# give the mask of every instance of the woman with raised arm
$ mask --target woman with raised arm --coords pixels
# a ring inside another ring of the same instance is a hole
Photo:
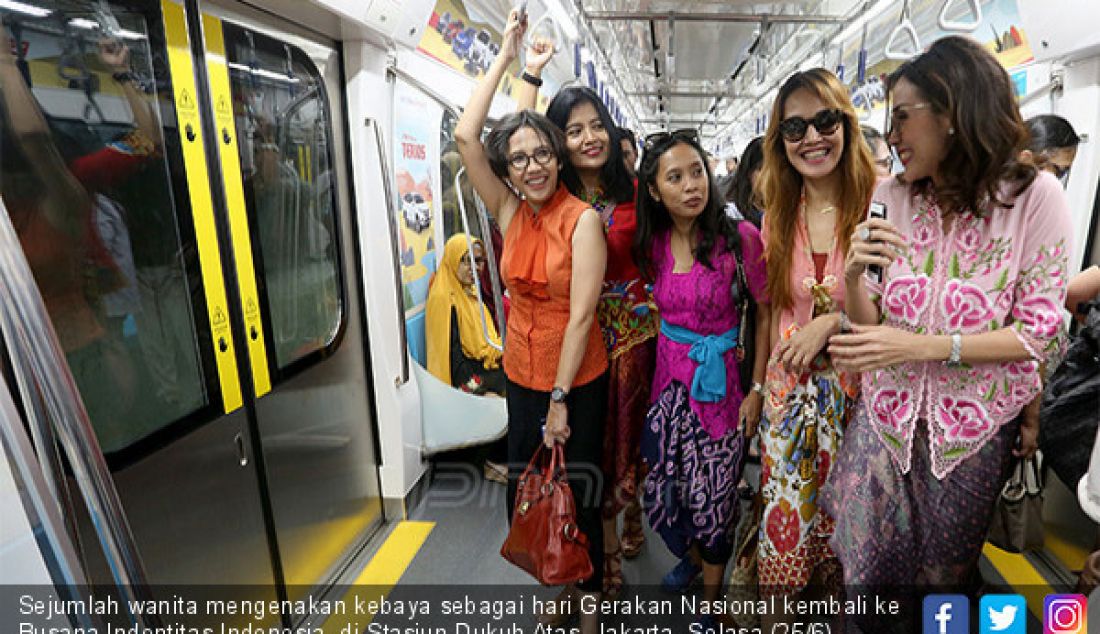
[[[567,156],[560,130],[544,117],[528,109],[503,118],[481,143],[481,132],[495,91],[508,66],[515,60],[524,29],[513,10],[504,33],[502,49],[472,95],[455,129],[455,138],[471,182],[506,236],[501,262],[502,277],[511,297],[503,362],[507,380],[509,484],[507,500],[510,519],[517,487],[516,479],[540,443],[563,443],[580,529],[587,535],[594,574],[575,588],[598,596],[602,588],[603,540],[598,491],[592,490],[602,479],[600,465],[607,397],[607,354],[595,316],[606,262],[606,245],[599,216],[591,206],[571,195],[558,176]],[[599,630],[598,613],[588,610],[581,617],[581,631],[590,634]],[[577,599],[573,586],[567,587],[560,599]]]
[[[764,203],[763,230],[768,270],[768,286],[773,308],[771,355],[768,365],[765,412],[761,428],[761,486],[764,508],[759,534],[758,569],[761,593],[771,595],[797,595],[813,584],[839,594],[841,577],[837,560],[827,545],[834,521],[818,507],[818,490],[827,478],[852,411],[858,387],[857,377],[837,370],[825,349],[829,337],[845,328],[844,256],[851,231],[864,216],[876,181],[871,156],[860,136],[859,121],[845,86],[831,72],[820,68],[792,74],[780,87],[764,139],[764,167],[760,178]]]
[[[559,91],[548,105],[547,117],[564,132],[568,159],[562,169],[562,179],[571,193],[584,200],[599,212],[606,234],[608,263],[597,311],[610,361],[607,421],[603,449],[603,466],[607,479],[603,491],[604,553],[604,592],[610,596],[618,595],[623,584],[622,559],[638,556],[644,542],[640,504],[638,498],[641,479],[639,439],[650,400],[650,384],[653,373],[658,322],[655,308],[630,251],[636,231],[635,184],[623,158],[622,132],[597,94],[588,87],[570,86]],[[548,62],[554,49],[537,40],[527,51],[526,66],[518,95],[519,107],[533,107],[543,66]],[[617,517],[624,514],[621,542],[617,530]]]
[[[661,581],[664,589],[685,593],[697,577],[703,575],[703,599],[709,604],[717,600],[725,577],[725,566],[732,553],[731,539],[740,506],[737,493],[747,440],[755,433],[760,411],[760,394],[743,394],[738,360],[741,329],[749,327],[740,309],[746,293],[765,305],[765,270],[759,231],[750,223],[729,218],[694,128],[648,136],[639,172],[638,229],[633,249],[640,268],[653,283],[653,294],[661,315],[651,406],[642,435],[642,453],[649,469],[642,492],[650,524],[680,561]],[[763,304],[756,312],[755,332],[766,337],[768,312]],[[764,356],[759,354],[752,365],[753,381],[764,380]],[[719,625],[707,614],[699,614],[701,628],[715,631]]]
[[[846,583],[868,586],[923,586],[964,586],[974,578],[996,499],[1007,476],[1017,438],[1023,436],[1023,452],[1034,446],[1034,435],[1022,435],[1019,412],[1040,390],[1039,366],[1051,351],[1063,318],[1071,219],[1059,180],[1018,158],[1027,138],[1009,76],[987,49],[967,38],[951,36],[938,40],[926,52],[902,65],[887,80],[892,104],[889,138],[904,167],[904,173],[879,185],[873,200],[886,205],[886,218],[863,221],[852,231],[845,269],[847,304],[855,332],[832,337],[829,349],[835,362],[862,373],[862,400],[822,497],[838,523],[832,543],[843,565]],[[882,267],[881,282],[863,275],[870,264]]]

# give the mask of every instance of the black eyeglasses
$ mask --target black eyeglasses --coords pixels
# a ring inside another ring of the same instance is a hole
[[[826,136],[834,133],[843,121],[844,115],[840,109],[825,109],[819,111],[810,119],[799,117],[790,117],[780,122],[778,128],[780,134],[784,140],[790,143],[797,143],[804,139],[810,125],[814,127],[819,135]]]
[[[683,128],[671,132],[665,131],[658,132],[647,135],[644,140],[644,148],[647,152],[659,145],[676,140],[681,140],[693,143],[698,144],[699,140],[698,130],[694,128]]]
[[[540,146],[531,155],[520,152],[510,155],[507,160],[511,168],[518,172],[522,172],[526,170],[532,159],[539,165],[544,166],[548,165],[555,156],[554,151],[550,148],[546,146]]]

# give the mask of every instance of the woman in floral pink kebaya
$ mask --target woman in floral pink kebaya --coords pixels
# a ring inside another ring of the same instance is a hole
[[[1007,73],[985,48],[963,37],[946,37],[889,76],[892,105],[889,139],[906,169],[903,174],[878,186],[873,199],[887,206],[887,220],[868,219],[855,229],[846,261],[847,307],[855,332],[832,337],[829,349],[836,363],[862,372],[861,401],[823,495],[823,505],[838,521],[831,545],[841,560],[847,584],[878,586],[966,585],[971,579],[990,523],[991,511],[1014,457],[1034,452],[1037,430],[1020,424],[1020,411],[1040,390],[1039,366],[1054,349],[1066,291],[1066,269],[1070,219],[1062,188],[1054,177],[1017,158],[1027,138]],[[869,264],[883,267],[881,284],[863,275]]]

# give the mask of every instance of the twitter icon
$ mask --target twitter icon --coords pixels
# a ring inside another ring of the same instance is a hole
[[[979,621],[981,634],[1027,634],[1026,626],[1027,622],[1027,608],[1025,599],[1019,594],[996,594],[981,596],[979,611],[980,616]]]

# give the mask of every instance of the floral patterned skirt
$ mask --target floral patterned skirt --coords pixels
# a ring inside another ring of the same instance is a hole
[[[650,385],[654,370],[656,339],[650,338],[633,346],[610,359],[607,419],[604,432],[603,457],[602,467],[607,481],[603,489],[602,513],[604,518],[614,518],[638,493],[640,462],[640,438],[649,405]]]
[[[745,446],[744,438],[739,430],[732,430],[717,438],[712,437],[702,426],[689,404],[689,388],[674,379],[660,395],[649,410],[642,436],[642,456],[648,467],[643,490],[643,502],[650,525],[662,538],[675,556],[683,557],[694,542],[711,555],[727,557],[732,551],[732,532],[735,527],[739,505],[736,488],[741,476]]]
[[[862,404],[854,419],[829,482],[823,492],[823,505],[838,521],[831,544],[843,565],[845,583],[869,587],[926,585],[951,586],[965,582],[974,571],[991,522],[993,508],[1013,461],[1011,450],[1018,431],[1018,422],[1007,423],[973,456],[963,461],[941,481],[932,475],[926,421],[918,420],[913,438],[911,471],[902,475],[873,429]]]
[[[833,519],[818,508],[818,492],[828,477],[854,403],[843,388],[834,370],[819,363],[807,379],[782,396],[782,405],[770,410],[761,423],[762,463],[761,487],[764,505],[759,534],[758,575],[762,594],[778,595],[798,592],[808,584],[815,571],[829,582],[839,582],[836,558],[828,543],[834,524]]]

